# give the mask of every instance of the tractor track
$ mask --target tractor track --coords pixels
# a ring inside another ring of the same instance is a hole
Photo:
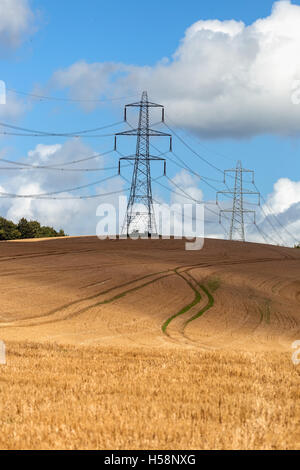
[[[54,323],[64,321],[72,318],[77,317],[91,309],[110,303],[129,295],[133,292],[144,288],[164,278],[175,275],[184,280],[189,287],[194,293],[194,299],[174,314],[165,320],[162,326],[162,330],[166,339],[177,342],[179,340],[172,338],[168,330],[172,321],[188,313],[193,309],[206,297],[207,303],[195,313],[194,313],[184,322],[183,326],[178,332],[184,341],[188,341],[191,344],[210,349],[209,345],[202,345],[188,337],[185,333],[185,329],[191,322],[196,320],[213,307],[214,303],[214,297],[205,284],[200,284],[192,275],[190,271],[196,269],[225,266],[243,265],[257,263],[288,261],[298,260],[292,256],[282,253],[282,258],[274,258],[266,257],[262,258],[227,260],[220,261],[206,260],[200,263],[181,265],[163,271],[155,272],[136,278],[92,295],[75,300],[45,313],[37,317],[32,315],[18,320],[14,320],[7,322],[0,322],[0,328],[23,327],[37,326],[43,324]],[[25,255],[17,255],[8,258],[6,257],[0,258],[0,261],[19,260],[51,256],[58,256],[66,254],[72,254],[72,251],[54,251]],[[97,250],[91,249],[86,250],[77,250],[77,252],[94,252]],[[104,279],[90,285],[96,285],[108,281],[108,279]],[[111,297],[100,300],[98,299],[112,293]],[[140,282],[155,276],[155,278],[141,284]],[[115,292],[125,287],[130,287],[117,293]],[[260,325],[258,324],[254,329]]]

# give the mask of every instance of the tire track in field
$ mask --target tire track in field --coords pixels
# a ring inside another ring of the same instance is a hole
[[[187,325],[201,316],[214,305],[214,298],[207,288],[207,287],[197,281],[189,272],[191,269],[195,269],[195,267],[191,267],[182,272],[189,276],[189,280],[185,278],[182,274],[178,272],[178,269],[175,270],[176,274],[180,276],[189,286],[193,290],[195,294],[194,300],[190,303],[185,306],[178,312],[170,317],[163,323],[162,328],[163,333],[171,340],[178,343],[183,343],[177,339],[179,338],[174,338],[168,331],[167,329],[171,322],[175,319],[183,315],[188,312],[194,307],[199,304],[203,297],[203,292],[207,298],[207,302],[197,313],[193,315],[185,321],[182,327],[178,329],[176,333],[179,333],[184,341],[194,345],[196,343],[185,335],[184,331]],[[194,286],[190,280],[196,284],[197,288]]]
[[[208,310],[213,307],[214,303],[214,298],[210,292],[209,292],[208,288],[203,285],[204,284],[199,284],[193,276],[189,273],[188,274],[196,283],[202,290],[206,295],[208,299],[208,301],[206,305],[198,312],[193,316],[185,322],[185,328],[190,322],[195,320],[201,316]]]
[[[187,312],[198,304],[202,298],[200,288],[208,298],[208,302],[206,306],[189,319],[188,322],[196,319],[213,306],[214,301],[213,297],[206,287],[199,284],[188,272],[193,269],[204,267],[231,265],[263,262],[268,261],[285,261],[287,257],[283,259],[273,258],[261,258],[237,260],[231,260],[218,262],[210,261],[199,263],[185,265],[181,265],[175,268],[149,274],[110,288],[99,293],[84,298],[78,299],[37,317],[32,316],[9,322],[0,323],[0,327],[22,327],[34,326],[47,323],[52,323],[65,320],[81,314],[92,308],[110,303],[123,297],[137,290],[147,286],[167,276],[176,274],[182,278],[195,293],[194,300],[184,307],[178,312],[167,319],[162,326],[163,331],[167,336],[167,328],[171,321]],[[138,286],[126,290],[101,301],[91,302],[100,297],[150,277],[159,275],[164,273],[164,275]],[[195,288],[192,283],[183,276],[185,272],[198,285],[199,289]],[[73,306],[81,307],[74,312]],[[81,250],[87,252],[92,250]],[[179,269],[183,270],[181,275]],[[52,252],[53,255],[57,253]]]
[[[181,310],[170,317],[163,323],[162,328],[163,333],[167,334],[168,337],[169,335],[167,331],[167,328],[171,321],[187,312],[193,307],[199,303],[202,298],[201,293],[180,273],[178,271],[179,268],[175,268],[174,272],[184,280],[194,292],[195,294],[193,301],[183,307]]]
[[[168,269],[164,271],[152,273],[132,280],[110,288],[99,293],[83,298],[71,302],[44,314],[43,315],[27,317],[19,320],[14,320],[10,322],[0,323],[0,328],[28,326],[36,326],[42,324],[62,321],[71,318],[87,311],[91,308],[109,303],[119,299],[134,291],[142,288],[160,279],[174,274],[173,270]],[[147,282],[143,284],[121,292],[108,299],[101,301],[91,303],[90,301],[92,301],[102,296],[126,286],[129,286],[135,283],[151,277],[161,275],[159,274],[164,274],[164,275]],[[70,310],[75,306],[81,306],[82,306],[79,310],[68,312]],[[81,305],[85,303],[89,303],[85,307]],[[58,318],[54,318],[56,314]],[[62,317],[63,311],[65,313]]]

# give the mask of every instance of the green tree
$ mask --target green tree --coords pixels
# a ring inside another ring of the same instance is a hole
[[[0,240],[26,239],[31,238],[41,238],[56,237],[65,236],[65,233],[61,228],[58,232],[53,228],[49,226],[41,226],[39,222],[35,221],[29,221],[25,218],[23,218],[16,224],[0,216]]]
[[[25,238],[23,239],[30,238],[34,238],[34,233],[32,230],[32,228],[26,218],[22,218],[19,222],[17,227],[18,229],[21,234],[21,238]]]
[[[0,240],[4,240],[17,239],[21,238],[21,234],[16,225],[11,221],[9,221],[2,217],[0,217]]]

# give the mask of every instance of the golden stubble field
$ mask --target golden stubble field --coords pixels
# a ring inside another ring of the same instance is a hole
[[[204,249],[198,252],[185,252],[182,240],[99,241],[94,236],[35,242],[0,243],[1,285],[0,336],[7,344],[7,366],[0,366],[0,449],[300,449],[300,369],[291,362],[291,343],[300,337],[300,250],[206,239]]]

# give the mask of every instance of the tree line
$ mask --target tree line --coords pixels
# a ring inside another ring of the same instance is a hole
[[[21,218],[19,222],[15,224],[15,223],[0,216],[0,240],[26,239],[31,238],[40,238],[55,237],[66,236],[65,232],[61,229],[57,232],[53,227],[43,226],[38,222],[34,220],[29,221],[25,218]]]

